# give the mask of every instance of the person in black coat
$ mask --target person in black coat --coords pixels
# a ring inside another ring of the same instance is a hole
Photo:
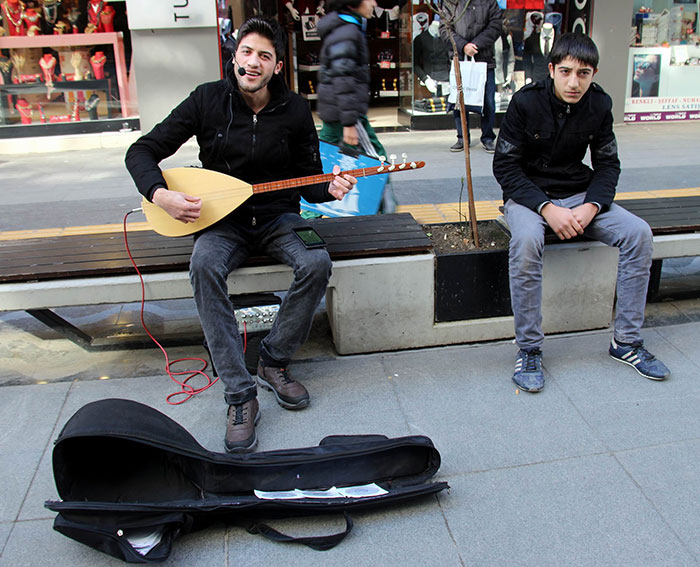
[[[481,142],[486,152],[493,153],[495,149],[495,94],[496,90],[494,46],[502,31],[502,12],[496,0],[445,0],[442,6],[447,19],[441,22],[440,35],[445,42],[451,46],[448,29],[452,32],[460,60],[471,56],[475,61],[487,63],[487,73],[481,118]],[[463,136],[459,106],[454,109],[455,124],[457,131],[457,141],[450,149],[450,151],[463,151]],[[469,143],[469,132],[467,132],[467,140]]]
[[[290,377],[287,367],[295,350],[307,339],[315,310],[325,292],[332,264],[325,248],[307,249],[292,230],[309,226],[299,215],[300,193],[311,203],[343,198],[357,181],[351,176],[336,176],[332,182],[257,194],[216,224],[196,233],[190,265],[190,277],[200,318],[212,360],[224,385],[224,398],[229,407],[224,448],[230,452],[251,452],[257,443],[255,427],[260,415],[255,382],[246,369],[237,321],[228,297],[227,276],[253,253],[264,253],[294,268],[294,278],[269,334],[261,341],[257,383],[273,391],[279,404],[286,409],[301,409],[309,404],[309,395],[303,385]],[[227,65],[225,79],[198,86],[171,114],[127,150],[126,165],[140,193],[177,220],[187,223],[200,218],[202,199],[169,190],[157,163],[176,152],[181,145],[195,135],[200,149],[199,157],[204,168],[231,175],[251,184],[319,174],[322,170],[316,131],[307,101],[288,90],[280,74],[285,54],[286,38],[276,21],[253,17],[240,26],[236,51]]]
[[[544,339],[542,327],[542,259],[545,229],[549,227],[563,241],[581,234],[619,248],[619,257],[614,332],[609,349],[611,358],[634,367],[640,375],[653,380],[663,380],[670,375],[668,368],[645,349],[641,335],[653,247],[651,230],[646,222],[613,202],[620,171],[616,140],[613,130],[612,99],[593,80],[599,60],[598,50],[590,37],[569,33],[558,37],[550,54],[549,78],[527,85],[514,94],[501,125],[493,162],[493,172],[503,191],[505,215],[511,234],[509,250],[509,278],[516,339],[519,351],[512,380],[524,391],[539,392],[544,386],[541,349]],[[582,298],[562,298],[561,310],[567,310],[567,302],[580,302]],[[582,162],[590,149],[592,169]]]
[[[324,124],[319,136],[322,141],[334,144],[344,143],[350,146],[366,146],[369,141],[378,155],[384,155],[384,150],[367,118],[370,93],[369,51],[365,34],[367,19],[371,18],[376,4],[376,0],[329,0],[327,7],[329,11],[319,22],[318,30],[322,40],[318,78],[318,113]],[[364,137],[362,130],[366,132],[368,139]],[[361,135],[364,141],[361,145]]]

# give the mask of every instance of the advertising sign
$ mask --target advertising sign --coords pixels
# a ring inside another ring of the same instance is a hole
[[[157,29],[203,27],[217,27],[216,0],[126,0],[129,28],[133,30],[146,29]]]
[[[657,47],[630,49],[624,122],[644,122],[700,120],[700,96],[692,86],[695,68],[670,65],[672,49]],[[687,85],[682,84],[679,78],[684,78]]]

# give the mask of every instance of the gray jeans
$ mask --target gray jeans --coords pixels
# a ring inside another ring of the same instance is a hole
[[[294,280],[283,301],[276,319],[270,332],[260,344],[260,357],[267,366],[286,367],[294,353],[307,339],[312,324],[314,313],[325,292],[331,272],[331,260],[325,248],[307,249],[292,231],[293,227],[309,226],[298,214],[284,214],[268,224],[257,227],[245,227],[232,223],[222,222],[196,236],[190,264],[190,277],[200,321],[216,368],[225,388],[224,393],[227,405],[239,404],[256,397],[255,381],[246,369],[242,343],[237,323],[228,294],[227,277],[253,253],[264,253],[293,268]]]
[[[614,334],[616,341],[627,343],[640,341],[652,255],[652,234],[648,223],[614,203],[608,210],[597,215],[584,232],[586,236],[618,248],[620,253],[618,266],[616,311],[614,325]],[[516,342],[521,349],[541,348],[544,338],[542,330],[542,259],[546,221],[542,216],[528,208],[509,200],[505,203],[505,215],[511,234],[509,253],[509,267],[511,302],[514,315]],[[572,208],[582,204],[585,198],[585,192],[564,199],[552,200],[554,205]]]

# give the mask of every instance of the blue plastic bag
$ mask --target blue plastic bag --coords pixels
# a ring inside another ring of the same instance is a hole
[[[378,174],[368,177],[358,177],[358,184],[340,201],[331,201],[323,203],[309,203],[301,198],[301,209],[330,217],[369,215],[378,213],[389,174]],[[377,159],[362,153],[350,155],[337,146],[324,142],[320,142],[320,151],[324,173],[332,173],[333,165],[339,165],[342,171],[363,168],[379,167],[381,162]]]

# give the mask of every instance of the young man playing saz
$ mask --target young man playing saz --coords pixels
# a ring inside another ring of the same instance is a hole
[[[224,219],[196,234],[190,265],[190,276],[198,312],[212,359],[225,388],[224,395],[228,408],[225,447],[228,452],[249,452],[258,443],[255,427],[260,415],[255,381],[246,369],[237,322],[228,295],[226,277],[253,253],[264,253],[294,268],[294,280],[284,299],[272,329],[261,343],[256,383],[273,392],[279,404],[286,409],[300,409],[309,405],[309,394],[303,385],[291,377],[287,368],[293,354],[307,338],[316,308],[325,293],[332,266],[326,248],[307,249],[292,229],[309,226],[299,215],[300,192],[308,202],[341,200],[357,181],[336,168],[332,182],[253,195]],[[281,75],[286,39],[277,22],[255,17],[243,23],[238,33],[237,48],[222,80],[200,85],[161,122],[129,148],[125,162],[141,194],[184,224],[198,220],[203,202],[199,198],[168,190],[158,163],[195,135],[200,149],[199,157],[204,168],[230,175],[251,184],[322,174],[317,134],[307,102],[287,88]]]
[[[653,380],[663,380],[670,375],[668,368],[645,349],[641,335],[652,254],[652,233],[647,223],[613,202],[620,170],[616,141],[613,131],[612,100],[594,81],[599,59],[598,49],[590,38],[581,34],[563,34],[556,42],[550,54],[549,78],[527,85],[514,95],[501,127],[493,163],[493,171],[504,193],[506,219],[511,232],[509,259],[510,288],[516,340],[519,348],[513,380],[523,391],[538,392],[544,387],[541,349],[544,338],[542,327],[542,259],[545,229],[549,226],[562,241],[582,234],[619,248],[616,309],[613,336],[609,349],[611,358],[632,366],[640,375]],[[590,147],[592,170],[582,162]]]

